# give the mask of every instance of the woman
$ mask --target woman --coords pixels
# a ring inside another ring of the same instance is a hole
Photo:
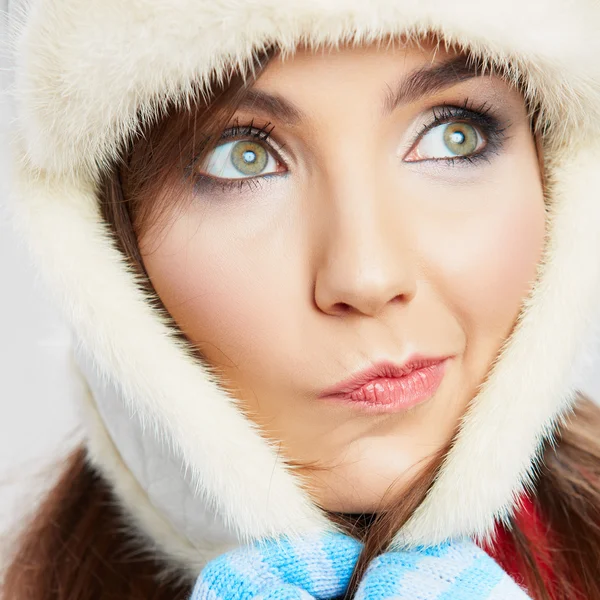
[[[60,481],[24,534],[5,582],[7,598],[187,598],[202,567],[225,552],[264,538],[343,531],[365,543],[349,587],[355,591],[370,560],[390,548],[413,548],[470,536],[535,598],[600,598],[600,483],[599,410],[573,388],[573,366],[585,355],[586,335],[600,289],[597,183],[600,77],[594,46],[600,13],[593,3],[441,3],[272,2],[40,0],[26,11],[17,39],[16,220],[74,329],[77,367],[88,381],[85,448],[72,457]]]

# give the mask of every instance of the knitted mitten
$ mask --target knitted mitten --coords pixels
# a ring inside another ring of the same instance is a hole
[[[326,600],[340,596],[345,592],[354,566],[362,548],[360,543],[345,535],[335,533],[301,538],[262,541],[227,553],[208,563],[197,580],[191,600]],[[390,551],[374,559],[370,564],[358,588],[356,600],[525,600],[530,597],[482,550],[471,541],[458,541],[412,551]]]
[[[291,540],[284,538],[257,542],[250,546],[237,549],[217,557],[206,565],[196,583],[191,600],[298,600],[329,599],[344,594],[363,545],[349,536],[337,533],[322,535],[311,535]]]
[[[410,551],[389,551],[377,557],[370,563],[360,585],[354,600],[521,600],[530,598],[502,569],[492,558],[471,541],[463,540]]]

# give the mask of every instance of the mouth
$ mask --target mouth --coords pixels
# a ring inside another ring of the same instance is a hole
[[[395,412],[407,410],[429,399],[437,391],[444,377],[446,366],[450,357],[426,357],[415,355],[402,365],[389,362],[378,363],[323,391],[318,398],[340,402],[368,412]]]

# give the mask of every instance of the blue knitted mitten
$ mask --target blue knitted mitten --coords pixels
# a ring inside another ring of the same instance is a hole
[[[311,535],[291,540],[284,538],[257,542],[250,546],[239,548],[217,557],[206,565],[196,583],[191,600],[299,600],[330,599],[343,594],[347,587],[355,564],[363,545],[349,536],[336,533],[321,535]]]
[[[355,600],[519,600],[526,600],[530,597],[512,580],[492,558],[471,541],[463,540],[426,548],[419,548],[412,551],[389,551],[377,557],[370,563],[364,576],[359,585]]]
[[[346,535],[334,533],[300,538],[263,541],[231,551],[209,562],[197,580],[191,600],[328,600],[342,595],[347,588],[353,568],[362,548],[360,543]],[[470,541],[456,541],[428,548],[419,548],[413,551],[390,551],[374,559],[370,564],[358,588],[356,600],[526,600],[530,597],[509,577],[491,557]]]

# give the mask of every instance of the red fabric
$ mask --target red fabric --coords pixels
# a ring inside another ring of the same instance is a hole
[[[548,528],[543,522],[531,499],[527,496],[522,496],[522,507],[516,515],[517,523],[535,550],[535,559],[551,597],[555,598],[556,579],[552,569],[551,560],[549,550],[552,544],[551,539],[551,533]],[[525,588],[523,565],[518,555],[507,531],[501,526],[497,525],[493,544],[481,546],[484,551],[494,558],[511,577]]]

